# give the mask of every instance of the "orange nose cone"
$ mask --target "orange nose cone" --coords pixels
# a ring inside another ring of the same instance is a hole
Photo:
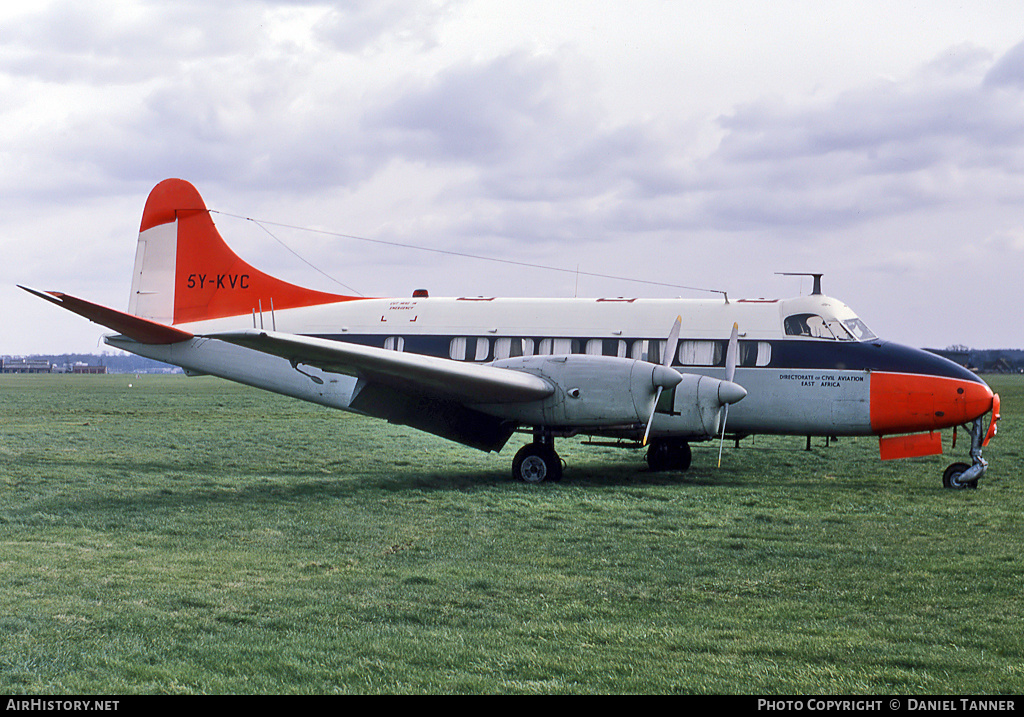
[[[953,427],[974,420],[993,409],[993,393],[986,383],[971,380],[936,376],[876,372],[871,374],[870,395],[870,417],[872,430],[878,434],[907,433]]]
[[[964,400],[960,423],[974,420],[993,409],[994,394],[988,385],[984,383],[969,383],[964,386]]]

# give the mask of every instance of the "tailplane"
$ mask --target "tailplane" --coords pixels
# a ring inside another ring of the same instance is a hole
[[[200,194],[189,182],[179,179],[168,179],[158,184],[150,193],[141,221],[129,306],[130,314],[164,324],[181,324],[274,310],[281,310],[349,300],[353,297],[322,292],[291,284],[255,269],[232,251],[220,235]]]

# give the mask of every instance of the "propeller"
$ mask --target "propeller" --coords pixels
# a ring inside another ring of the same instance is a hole
[[[671,364],[676,351],[681,325],[681,316],[677,316],[668,336],[665,349],[661,363],[654,371],[653,379],[657,388],[651,414],[648,420],[641,446],[647,446],[651,427],[663,389],[667,386],[672,387],[678,384],[681,379],[678,373],[671,368]]]
[[[725,381],[732,385],[735,374],[735,370],[738,362],[738,323],[734,323],[727,348],[726,359],[726,370]],[[724,439],[729,406],[729,402],[726,402],[723,407],[723,412],[721,436],[718,467],[721,466],[722,453],[724,446]]]

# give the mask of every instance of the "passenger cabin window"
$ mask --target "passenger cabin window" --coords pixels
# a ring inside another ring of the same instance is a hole
[[[385,350],[392,350],[400,352],[404,350],[404,337],[389,337],[385,339],[384,346]]]
[[[450,343],[449,355],[451,359],[463,361],[467,360],[480,361],[485,361],[489,358],[490,352],[490,344],[489,339],[482,337],[458,337],[452,339]]]
[[[648,340],[644,339],[635,341],[632,346],[630,357],[637,360],[647,361],[653,363],[661,363],[661,357],[665,351],[667,342],[663,340]]]
[[[477,361],[487,361],[490,355],[490,343],[489,339],[480,337],[476,339],[475,355],[474,359]]]
[[[770,365],[771,357],[771,344],[767,342],[744,341],[739,343],[739,365],[745,367],[758,367]]]
[[[679,343],[678,356],[678,364],[685,366],[725,366],[725,353],[727,349],[727,342],[722,341],[692,340],[684,340]],[[769,342],[747,341],[739,341],[738,365],[745,367],[758,367],[770,365],[771,357],[771,346]]]
[[[453,338],[450,343],[449,355],[451,359],[461,361],[466,359],[466,347],[468,339],[461,337]]]
[[[578,339],[558,338],[545,338],[540,341],[538,352],[539,355],[560,355],[581,353],[580,341]]]
[[[590,339],[586,345],[586,353],[590,355],[599,355],[623,358],[626,356],[626,350],[627,346],[625,341],[613,339]]]
[[[679,343],[678,358],[679,364],[693,366],[715,366],[722,362],[723,358],[722,349],[722,343],[718,341],[684,340]]]
[[[499,338],[495,340],[494,353],[495,360],[533,355],[534,345],[533,339],[525,338]]]

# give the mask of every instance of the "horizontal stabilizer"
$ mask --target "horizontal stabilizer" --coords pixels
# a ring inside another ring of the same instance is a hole
[[[19,287],[32,294],[59,306],[143,344],[172,344],[193,338],[193,334],[130,314],[106,307],[59,292],[43,292],[19,285]]]
[[[469,404],[513,403],[540,400],[550,396],[554,390],[548,382],[530,373],[486,365],[468,364],[452,360],[330,340],[262,330],[241,330],[211,334],[205,336],[284,358],[296,366],[303,364],[329,372],[351,375],[409,393],[454,398]]]

